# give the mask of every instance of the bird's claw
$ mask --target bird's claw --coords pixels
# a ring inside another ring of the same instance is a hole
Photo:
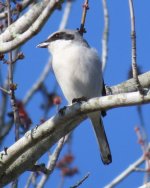
[[[102,110],[101,113],[101,114],[104,118],[107,114],[105,110]]]
[[[110,87],[106,85],[105,84],[106,95],[112,95],[112,91]]]
[[[77,102],[78,103],[87,102],[87,98],[83,96],[79,98],[74,98],[72,101],[72,103],[76,103]]]
[[[67,107],[65,105],[63,108],[59,109],[58,114],[59,112],[59,115],[63,116]]]

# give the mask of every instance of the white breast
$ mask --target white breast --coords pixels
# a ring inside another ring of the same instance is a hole
[[[97,54],[96,50],[83,46],[75,45],[77,44],[70,44],[64,48],[59,47],[58,49],[52,52],[53,59],[52,64],[55,75],[58,82],[65,96],[69,103],[71,103],[72,99],[81,97],[83,96],[89,98],[95,97],[101,95],[102,86],[102,82],[101,69],[100,60]]]

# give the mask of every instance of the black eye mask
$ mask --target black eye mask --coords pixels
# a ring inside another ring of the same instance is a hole
[[[46,40],[46,42],[50,42],[58,40],[73,40],[74,39],[74,35],[72,34],[68,34],[65,32],[58,32],[60,33],[56,33],[52,36]]]

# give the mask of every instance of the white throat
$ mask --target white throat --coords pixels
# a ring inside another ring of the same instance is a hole
[[[55,41],[50,43],[50,45],[48,47],[49,51],[53,54],[55,53],[59,53],[59,51],[69,47],[70,44],[71,46],[72,40],[57,40]]]

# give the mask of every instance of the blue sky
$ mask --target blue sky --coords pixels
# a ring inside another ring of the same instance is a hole
[[[92,175],[85,181],[81,187],[84,188],[90,187],[97,188],[103,187],[141,156],[142,152],[140,146],[137,142],[137,137],[134,130],[135,126],[139,125],[140,121],[137,112],[136,107],[126,107],[124,108],[113,109],[107,112],[107,116],[103,120],[112,152],[113,162],[108,166],[104,166],[101,161],[99,154],[98,146],[89,120],[85,121],[74,131],[72,151],[74,153],[75,157],[74,165],[79,168],[80,173],[72,178],[67,178],[64,187],[68,187],[75,184],[79,180],[88,172]],[[108,0],[108,7],[110,19],[108,62],[104,77],[105,83],[110,86],[114,85],[126,80],[131,61],[130,21],[128,3],[128,1],[122,1],[118,0],[112,1]],[[48,51],[43,49],[37,49],[36,45],[40,42],[46,39],[49,34],[57,30],[63,12],[57,11],[55,13],[46,24],[38,35],[26,43],[22,49],[25,55],[25,58],[22,62],[18,63],[15,75],[15,81],[18,85],[18,89],[16,94],[18,98],[23,98],[28,90],[37,79],[48,60],[49,56]],[[145,72],[149,70],[150,29],[149,24],[150,12],[149,10],[150,4],[149,0],[143,1],[134,1],[136,23],[137,41],[137,63],[142,67],[142,71]],[[86,28],[87,32],[84,37],[85,37],[90,45],[98,50],[99,54],[101,54],[101,40],[103,29],[103,13],[101,1],[90,1],[90,9],[89,9],[86,21]],[[75,29],[79,27],[82,11],[81,6],[83,2],[82,0],[78,0],[73,5],[71,14],[68,23],[67,28]],[[142,185],[144,173],[140,172],[134,172],[122,182],[115,187],[120,188],[124,188],[128,187],[135,188]],[[39,107],[39,103],[42,99],[41,94],[36,94],[31,102],[27,107],[28,112],[31,114],[32,121],[36,124],[38,123],[42,115]],[[45,187],[57,187],[60,177],[60,172],[56,169],[54,173],[50,178]],[[145,104],[142,108],[145,123],[148,135],[150,131],[149,126],[150,117],[149,114],[150,106]],[[51,92],[55,84],[55,79],[52,72],[46,81],[46,84]],[[26,173],[21,178],[20,187],[23,187],[28,174]],[[9,140],[5,141],[6,146],[13,143],[13,133],[10,133],[11,136]],[[49,117],[55,114],[55,108],[50,112]],[[44,156],[41,161],[46,161],[47,156]],[[58,89],[58,93],[62,95],[60,89]],[[67,103],[64,98],[63,105]],[[6,68],[4,64],[2,68]]]

